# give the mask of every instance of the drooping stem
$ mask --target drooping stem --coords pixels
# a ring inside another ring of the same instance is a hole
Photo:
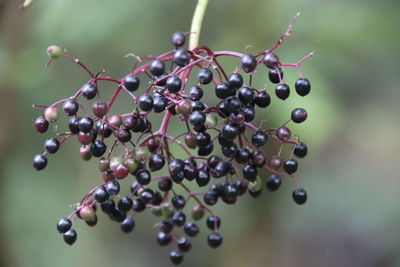
[[[189,43],[189,49],[192,50],[196,47],[198,46],[201,28],[202,23],[207,5],[208,4],[208,0],[198,0],[194,13],[192,20],[191,28],[190,32],[191,32]]]

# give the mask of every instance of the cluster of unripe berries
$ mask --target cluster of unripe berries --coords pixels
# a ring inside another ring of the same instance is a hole
[[[135,228],[135,215],[149,209],[153,215],[161,218],[157,226],[157,242],[161,247],[172,243],[174,248],[170,253],[170,259],[175,264],[181,263],[185,253],[191,249],[191,238],[197,236],[200,230],[198,223],[205,216],[209,232],[207,239],[209,246],[216,248],[222,244],[222,237],[218,231],[222,220],[211,211],[210,207],[221,201],[227,204],[235,204],[238,199],[248,192],[252,197],[258,197],[264,188],[271,192],[280,188],[283,176],[294,177],[298,167],[297,159],[307,156],[307,146],[298,139],[293,140],[288,122],[301,123],[307,119],[307,111],[302,108],[295,108],[286,122],[278,127],[265,129],[252,123],[256,117],[256,111],[266,109],[272,100],[269,91],[253,88],[251,82],[253,73],[259,64],[267,66],[269,81],[275,85],[275,94],[278,99],[285,100],[291,95],[289,85],[284,82],[283,65],[276,54],[271,51],[266,51],[256,55],[225,51],[214,52],[203,45],[192,50],[182,48],[186,38],[185,33],[177,32],[172,35],[172,43],[175,49],[153,58],[139,58],[147,62],[121,79],[94,74],[81,62],[66,54],[57,46],[49,47],[48,52],[52,59],[63,57],[70,59],[84,68],[92,77],[72,97],[58,101],[49,106],[35,106],[44,108],[44,112],[34,122],[37,132],[44,133],[48,130],[49,124],[57,121],[60,107],[68,118],[68,131],[47,139],[44,144],[44,152],[33,157],[33,167],[37,170],[45,169],[48,161],[46,155],[56,153],[68,138],[75,136],[81,145],[79,151],[82,159],[89,160],[93,157],[98,158],[98,167],[102,175],[103,182],[88,192],[69,216],[58,220],[57,228],[68,245],[76,242],[77,234],[72,225],[76,218],[82,219],[90,226],[96,226],[98,208],[112,220],[119,223],[122,231],[128,233]],[[132,111],[124,114],[108,114],[116,98],[124,90],[132,99]],[[216,59],[221,56],[231,56],[240,58],[240,68],[228,75]],[[104,102],[99,95],[99,80],[116,83],[116,89],[108,102]],[[186,131],[177,136],[169,136],[167,128],[174,117],[186,125]],[[310,91],[311,86],[308,79],[301,77],[294,84],[297,95],[306,96]],[[297,186],[292,195],[296,204],[304,204],[307,199],[307,191]],[[127,178],[130,174],[132,181],[129,193],[122,197],[119,180]],[[149,117],[150,113],[161,113],[164,117],[158,130],[154,129]],[[280,144],[280,151],[267,157],[265,147],[271,141]],[[204,94],[214,94],[218,100],[215,104],[202,102]],[[83,102],[95,99],[92,104],[92,116],[83,107]],[[187,154],[184,158],[175,157],[171,145]],[[284,157],[282,147],[287,144],[292,147],[288,156]],[[188,84],[188,78],[193,72],[197,79],[197,84]],[[142,73],[148,76],[148,85],[138,76]],[[214,89],[211,93],[204,86],[213,83]],[[242,75],[248,75],[250,79],[247,83]],[[205,189],[194,192],[193,187]],[[138,93],[141,87],[145,88],[144,92]],[[189,206],[189,200],[195,204]]]

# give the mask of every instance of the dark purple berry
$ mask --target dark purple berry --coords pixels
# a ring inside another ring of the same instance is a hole
[[[153,105],[154,112],[159,113],[164,112],[166,107],[167,107],[168,103],[168,101],[165,97],[156,95],[153,99]]]
[[[254,99],[254,103],[259,107],[268,107],[271,101],[270,96],[266,91],[262,91],[256,95]]]
[[[63,104],[63,109],[64,113],[68,116],[74,116],[77,112],[79,108],[79,104],[74,100],[72,99],[67,99]]]
[[[106,147],[105,143],[99,140],[95,140],[91,145],[90,149],[93,156],[95,157],[99,157],[103,156],[106,151]]]
[[[208,217],[206,223],[208,228],[211,230],[215,231],[220,228],[221,222],[220,218],[217,216],[212,215]]]
[[[165,86],[167,90],[171,93],[177,93],[181,89],[182,83],[181,79],[180,78],[175,76],[172,76],[167,79],[166,84]]]
[[[151,111],[153,108],[154,104],[152,96],[148,95],[143,95],[139,97],[138,104],[141,110],[142,110],[146,112]]]
[[[105,186],[107,190],[107,192],[111,195],[118,195],[118,194],[120,191],[120,184],[114,179],[109,181],[108,181]]]
[[[88,84],[83,85],[81,89],[81,93],[84,98],[88,100],[93,99],[97,94],[98,89],[97,88],[94,84],[90,83],[86,83]]]
[[[206,68],[202,68],[198,71],[197,76],[197,80],[202,84],[208,84],[212,81],[213,77],[213,74],[211,70]]]
[[[178,49],[174,52],[173,57],[172,61],[178,66],[181,67],[183,67],[190,63],[190,56],[186,50],[182,49]]]
[[[183,212],[179,211],[175,211],[172,216],[171,218],[173,223],[177,226],[180,227],[184,225],[186,221],[186,216]]]
[[[95,191],[94,196],[95,200],[100,203],[103,203],[109,199],[109,194],[105,186],[101,186]]]
[[[184,258],[184,253],[182,251],[178,250],[174,250],[170,252],[170,259],[173,264],[177,265],[181,263],[182,263],[182,262]]]
[[[199,228],[195,223],[191,222],[187,222],[184,226],[184,231],[188,236],[193,237],[197,236],[199,232]]]
[[[70,229],[70,230],[64,233],[63,236],[64,241],[69,245],[75,244],[73,243],[75,242],[77,238],[77,234],[75,230],[74,229]]]
[[[169,192],[167,191],[171,190],[172,186],[172,181],[170,179],[166,178],[162,179],[158,182],[158,187],[161,191],[165,192]]]
[[[179,32],[174,32],[171,37],[171,40],[172,44],[176,47],[180,47],[184,45],[186,38],[183,32],[177,31]]]
[[[150,71],[153,75],[158,76],[164,74],[165,70],[165,63],[162,61],[158,59],[154,60],[153,60],[150,65]]]
[[[181,195],[175,195],[171,200],[172,205],[173,205],[176,210],[180,210],[184,208],[186,203],[186,202],[185,198]]]
[[[291,116],[292,121],[296,123],[300,123],[304,122],[307,118],[308,114],[306,110],[302,108],[297,108],[292,111]]]
[[[234,96],[236,92],[234,88],[230,88],[227,83],[218,83],[215,87],[215,93],[218,98],[223,99],[224,99],[230,96]]]
[[[209,234],[207,240],[208,241],[208,245],[213,248],[217,248],[218,247],[222,244],[223,240],[222,236],[218,233],[216,232],[212,232],[214,233]]]
[[[127,217],[121,222],[120,226],[122,231],[126,233],[127,233],[131,232],[134,228],[135,226],[135,222],[133,218],[131,217]]]
[[[269,70],[269,78],[271,82],[275,84],[280,83],[283,78],[283,72],[281,68],[274,68]]]
[[[299,143],[297,143],[294,147],[293,154],[300,158],[306,157],[305,156],[307,155],[308,149],[307,145],[301,142]]]
[[[157,235],[157,243],[161,246],[165,246],[169,244],[172,240],[172,235],[169,233],[159,232]]]
[[[45,150],[50,154],[54,154],[55,153],[59,150],[60,144],[60,142],[55,138],[49,138],[45,141],[44,146]]]
[[[40,133],[44,133],[48,130],[49,124],[49,123],[43,116],[39,116],[41,117],[36,118],[34,122],[35,127],[38,132]]]
[[[228,84],[229,88],[231,88],[235,90],[239,89],[243,84],[243,76],[238,73],[233,73],[229,75],[228,80]]]
[[[245,164],[243,167],[242,171],[243,175],[244,178],[250,181],[255,181],[256,177],[257,177],[258,171],[256,167],[250,164]]]
[[[38,171],[42,170],[47,166],[47,162],[48,162],[46,157],[40,154],[36,154],[33,158],[33,167]]]
[[[275,88],[275,93],[278,98],[284,100],[288,98],[290,94],[290,89],[288,85],[286,84],[278,84]]]
[[[272,69],[277,68],[279,67],[280,63],[279,57],[274,53],[266,53],[263,58],[263,62],[267,67]]]
[[[79,130],[83,133],[89,133],[93,128],[94,123],[92,119],[88,117],[81,117],[79,120],[78,124]]]
[[[296,172],[298,167],[298,164],[296,160],[294,159],[288,159],[284,161],[282,166],[285,171],[289,174],[292,174]]]
[[[125,87],[128,91],[132,92],[136,91],[139,87],[140,86],[140,82],[139,78],[134,75],[128,75],[124,78],[123,82]]]
[[[120,129],[116,132],[116,136],[118,140],[119,141],[123,143],[128,142],[131,140],[132,136],[130,131],[126,129]]]
[[[165,163],[165,159],[163,155],[159,154],[152,154],[149,159],[149,167],[150,171],[156,171],[162,169]]]
[[[311,89],[311,85],[309,80],[306,78],[299,78],[295,83],[295,89],[297,93],[301,96],[305,96],[308,95]]]
[[[216,204],[218,200],[218,193],[217,193],[213,191],[209,191],[205,193],[203,197],[206,204],[211,206]]]
[[[118,209],[124,212],[128,212],[132,207],[133,203],[132,199],[126,196],[124,197],[123,197],[119,200],[117,205]]]
[[[272,192],[277,190],[281,185],[282,181],[281,177],[277,174],[272,174],[271,177],[270,175],[266,181],[266,188],[270,191]]]
[[[241,59],[241,68],[245,71],[243,72],[249,73],[254,71],[257,65],[257,61],[255,57],[253,55],[249,54],[244,54]]]
[[[151,175],[149,171],[145,169],[141,169],[137,171],[136,176],[137,180],[140,185],[146,185],[150,183],[151,181]]]
[[[57,229],[59,233],[64,233],[70,230],[72,225],[72,223],[70,219],[66,218],[62,218],[58,220],[57,225]]]
[[[179,250],[184,251],[182,252],[186,252],[190,251],[191,247],[191,243],[190,242],[186,237],[182,237],[176,240],[176,244]]]
[[[268,138],[267,134],[263,131],[258,131],[252,135],[252,139],[251,140],[252,144],[256,146],[256,147],[260,147],[264,145],[265,145],[266,141],[267,143]]]
[[[297,188],[299,189],[295,189],[292,194],[293,199],[297,204],[302,205],[307,201],[307,192],[302,188]]]
[[[191,100],[195,101],[200,100],[203,96],[203,91],[200,87],[196,86],[192,86],[189,90],[189,94],[188,94]]]

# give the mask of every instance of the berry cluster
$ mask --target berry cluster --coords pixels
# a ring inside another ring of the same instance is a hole
[[[48,53],[52,60],[62,57],[72,60],[88,72],[91,77],[73,96],[58,101],[49,106],[33,105],[44,108],[44,112],[34,122],[37,132],[46,133],[50,123],[57,122],[60,107],[68,118],[68,131],[47,139],[44,144],[44,152],[33,157],[33,167],[37,170],[43,170],[48,162],[47,155],[56,153],[68,138],[76,137],[80,144],[79,152],[82,160],[89,160],[93,157],[98,158],[98,167],[103,179],[102,183],[90,190],[76,206],[70,215],[57,221],[57,229],[67,244],[71,245],[77,240],[77,232],[71,228],[77,217],[93,227],[97,222],[98,206],[112,221],[119,222],[122,232],[131,232],[135,226],[134,217],[149,209],[153,215],[161,218],[157,224],[157,243],[162,247],[173,243],[174,249],[170,251],[170,258],[173,264],[181,264],[185,253],[191,250],[191,238],[197,236],[200,230],[198,223],[204,216],[209,230],[207,241],[210,247],[218,248],[224,240],[219,232],[221,220],[210,208],[219,201],[232,205],[247,192],[253,197],[259,197],[264,186],[269,192],[276,191],[281,185],[283,176],[294,177],[298,167],[297,159],[307,156],[308,147],[297,138],[292,139],[288,123],[303,123],[307,118],[307,111],[302,108],[294,109],[287,121],[278,127],[266,128],[252,124],[258,110],[268,108],[272,99],[267,89],[257,89],[252,86],[253,73],[256,69],[262,72],[267,70],[270,82],[275,85],[275,94],[279,101],[287,99],[290,94],[290,87],[284,80],[283,67],[296,67],[301,77],[293,84],[298,95],[305,96],[310,92],[310,81],[301,75],[300,64],[313,54],[308,55],[295,64],[282,64],[273,50],[279,47],[287,33],[283,35],[275,46],[256,55],[225,51],[214,51],[204,46],[199,46],[191,50],[183,48],[187,34],[176,32],[171,36],[174,49],[157,57],[137,57],[138,62],[146,62],[121,79],[103,76],[104,71],[95,74],[80,61],[67,54],[59,46],[49,46]],[[110,109],[122,90],[131,96],[132,111],[124,114],[110,114]],[[228,75],[217,59],[224,56],[237,57],[240,61],[240,67]],[[108,81],[116,84],[116,89],[107,103],[102,100],[99,93],[99,81]],[[167,129],[173,117],[187,125],[185,132],[176,136],[169,136]],[[307,192],[296,184],[292,197],[297,204],[304,204],[307,199]],[[213,84],[216,104],[202,102],[204,96],[208,84]],[[129,194],[121,195],[119,181],[128,177],[132,180]],[[152,113],[164,115],[160,127],[155,131],[149,117]],[[264,148],[269,143],[278,143],[281,149],[272,155],[266,156]],[[177,158],[172,151],[171,146],[176,146],[187,155],[183,158]],[[84,109],[84,102],[92,100],[92,115]],[[188,79],[192,73],[198,80],[195,84],[189,84]],[[283,151],[285,145],[291,146],[291,151],[285,158]],[[262,169],[272,174],[267,177],[259,174]],[[201,192],[194,192],[189,187],[204,188]],[[191,199],[194,205],[188,207]]]

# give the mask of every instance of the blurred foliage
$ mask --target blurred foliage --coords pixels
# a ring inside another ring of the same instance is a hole
[[[273,97],[273,104],[260,116],[270,125],[277,125],[286,119],[294,107],[302,106],[310,112],[309,121],[292,129],[309,145],[310,155],[300,162],[299,180],[309,193],[309,203],[299,208],[291,199],[292,181],[285,181],[281,190],[273,194],[264,193],[257,201],[247,197],[232,208],[217,204],[216,211],[222,216],[224,245],[216,250],[208,248],[205,241],[206,231],[193,241],[194,250],[187,255],[183,266],[380,266],[400,266],[398,225],[400,220],[398,187],[399,134],[399,66],[398,1],[345,0],[331,1],[305,0],[301,1],[211,0],[205,18],[200,42],[215,50],[260,51],[272,45],[286,28],[291,17],[299,10],[302,14],[294,26],[294,32],[277,51],[283,62],[294,62],[314,49],[315,56],[303,64],[303,71],[312,83],[312,92],[306,99],[294,95],[285,103]],[[49,157],[49,167],[39,174],[31,169],[31,156],[42,149],[42,143],[49,134],[41,136],[34,131],[31,120],[40,114],[40,110],[31,108],[31,104],[48,104],[73,94],[88,78],[77,66],[64,60],[56,60],[48,70],[44,68],[47,58],[45,50],[48,45],[57,44],[66,47],[69,53],[77,57],[95,70],[106,69],[111,76],[121,77],[131,69],[133,58],[125,58],[125,54],[157,55],[171,48],[169,42],[170,34],[177,30],[188,31],[195,1],[172,0],[164,1],[115,0],[111,1],[39,0],[26,9],[20,10],[21,1],[2,0],[0,4],[0,109],[2,116],[0,134],[0,182],[2,215],[0,221],[0,235],[3,245],[0,250],[0,264],[8,266],[153,266],[168,265],[168,249],[158,247],[155,242],[156,231],[148,226],[156,222],[150,214],[137,216],[137,229],[130,235],[122,234],[118,227],[101,215],[97,228],[90,229],[83,223],[77,222],[78,242],[72,247],[67,247],[55,230],[55,221],[70,212],[70,204],[79,201],[82,195],[99,182],[94,162],[86,163],[77,159],[77,140],[72,140],[55,156]],[[256,86],[262,88],[266,80],[265,72],[260,71],[255,74]],[[292,85],[298,73],[289,69],[284,75]],[[121,97],[115,111],[127,109],[127,98]],[[239,61],[226,60],[226,69],[234,69]],[[113,88],[104,85],[104,98]],[[154,118],[154,125],[158,124],[160,118]]]

